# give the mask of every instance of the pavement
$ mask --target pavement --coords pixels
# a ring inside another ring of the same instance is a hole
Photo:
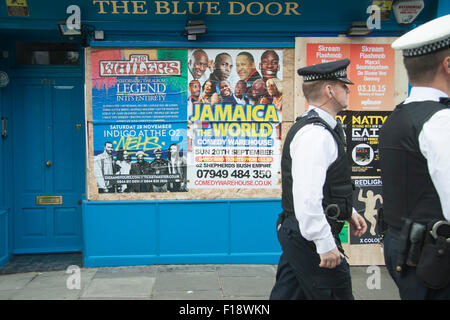
[[[275,281],[276,265],[159,265],[93,268],[86,268],[73,265],[62,270],[37,271],[0,273],[0,300],[268,300],[270,293]],[[398,291],[384,266],[352,266],[351,272],[355,300],[399,300]]]

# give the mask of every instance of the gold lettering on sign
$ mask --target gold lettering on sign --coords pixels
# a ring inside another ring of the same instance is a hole
[[[185,10],[182,12],[178,12],[178,7],[179,1],[173,1],[174,8],[173,13],[173,14],[180,15],[186,14],[186,10]]]
[[[128,2],[130,1],[110,1],[112,4],[113,9],[112,14],[118,14],[120,13],[116,10],[120,8],[123,9],[123,14],[130,14],[130,12],[128,10]],[[116,4],[119,2],[123,3],[120,5]]]
[[[229,1],[229,10],[228,14],[231,15],[241,15],[245,10],[245,6],[240,2]],[[240,6],[240,10],[239,12],[235,12],[235,5],[236,5]]]
[[[133,5],[133,14],[147,14],[147,9],[144,8],[146,2],[145,0],[143,1],[132,1]]]
[[[299,7],[299,4],[294,2],[286,2],[286,10],[284,14],[285,15],[291,15],[291,11],[294,15],[300,15],[300,13],[295,10]]]
[[[204,2],[196,2],[188,1],[187,4],[188,4],[188,8],[189,14],[193,15],[197,15],[201,14],[203,10],[203,6]],[[198,11],[196,12],[194,12],[193,5],[194,4],[198,5]]]
[[[156,6],[156,10],[155,14],[170,14],[169,3],[166,1],[155,1]],[[164,12],[162,10],[163,8]]]
[[[202,14],[209,15],[217,15],[224,14],[232,16],[246,14],[253,16],[266,15],[266,16],[293,15],[300,15],[299,8],[299,4],[295,2],[272,1],[266,4],[260,1],[253,1],[246,4],[241,1],[228,1],[228,11],[222,12],[220,5],[220,1],[178,1],[154,1],[154,12],[150,12],[150,14],[161,15],[198,15]],[[92,0],[92,4],[98,8],[97,14],[148,14],[147,6],[149,1],[143,0]]]
[[[280,3],[276,2],[271,2],[267,4],[265,8],[265,12],[269,15],[274,16],[281,14],[281,13],[283,10],[282,6]],[[275,9],[270,9],[272,5],[273,7],[274,5]]]
[[[205,14],[212,15],[218,15],[220,14],[220,10],[218,10],[219,2],[207,2],[207,13]]]
[[[99,9],[98,13],[101,14],[106,14],[105,10],[104,9],[104,3],[110,4],[109,3],[109,1],[103,0],[94,0],[93,3],[94,5],[99,4]]]
[[[109,13],[114,14],[147,14],[148,12],[145,7],[147,1],[143,0],[121,1],[97,0],[92,0],[93,5],[98,5],[98,14],[105,14]],[[129,6],[131,2],[132,6]]]

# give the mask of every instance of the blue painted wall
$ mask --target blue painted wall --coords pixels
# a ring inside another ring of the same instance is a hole
[[[276,236],[276,224],[277,216],[281,211],[281,202],[278,198],[264,200],[239,200],[145,201],[103,202],[83,202],[83,212],[84,248],[83,254],[85,267],[93,267],[150,264],[167,264],[258,263],[278,263],[280,249]]]
[[[438,1],[437,16],[443,16],[449,14],[450,14],[450,1],[446,0],[440,0]]]

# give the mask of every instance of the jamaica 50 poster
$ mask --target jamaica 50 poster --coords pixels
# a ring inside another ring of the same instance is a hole
[[[93,169],[99,193],[138,192],[186,192],[194,188],[280,188],[280,165],[282,106],[282,50],[186,49],[99,49],[91,52],[93,144],[94,150],[94,160]]]

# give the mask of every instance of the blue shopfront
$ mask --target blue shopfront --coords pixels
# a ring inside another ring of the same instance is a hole
[[[82,252],[84,265],[88,267],[156,264],[277,263],[281,251],[276,237],[275,222],[281,210],[280,166],[279,159],[283,136],[301,110],[296,101],[298,96],[294,69],[306,59],[297,53],[302,38],[341,39],[348,45],[369,39],[397,37],[414,26],[450,12],[449,3],[443,0],[403,1],[413,13],[403,13],[403,18],[419,13],[412,22],[400,24],[391,7],[401,1],[338,1],[326,0],[318,2],[250,0],[232,1],[95,1],[1,0],[0,5],[0,111],[1,118],[0,161],[0,268],[14,255],[43,253]],[[247,97],[225,104],[226,83],[236,95],[241,81],[246,81]],[[251,85],[248,81],[254,73],[259,73],[269,101],[258,100],[257,80]],[[277,78],[282,101],[268,91],[270,78]],[[208,79],[216,77],[217,92],[205,96]],[[266,59],[276,56],[275,69],[265,68]],[[356,32],[371,32],[364,35],[350,35],[353,22],[359,22]],[[73,33],[60,32],[61,23]],[[220,109],[211,100],[219,98]]]

